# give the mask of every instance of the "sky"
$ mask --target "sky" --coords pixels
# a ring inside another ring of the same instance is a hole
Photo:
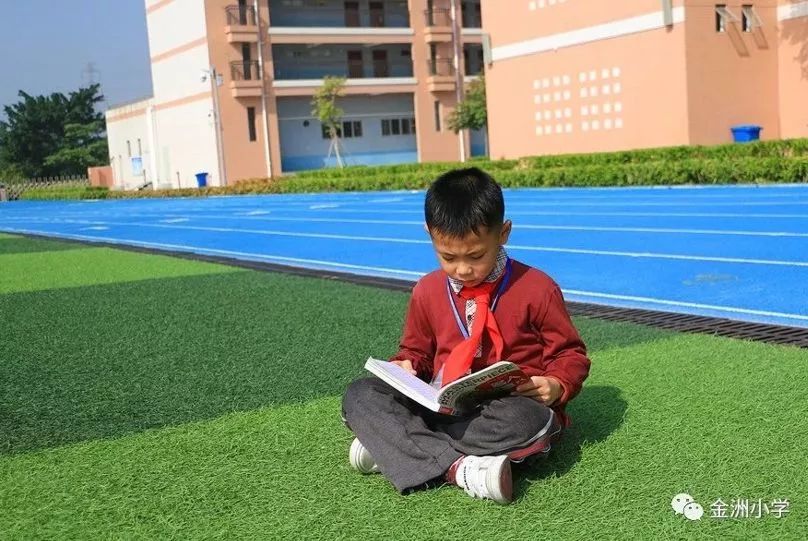
[[[99,82],[106,99],[101,108],[103,110],[120,103],[150,96],[152,91],[144,0],[0,0],[4,30],[0,37],[0,107],[18,102],[18,90],[34,95],[73,91],[89,83],[88,64],[92,63],[97,73],[91,74],[95,82]],[[0,117],[5,117],[0,108]]]

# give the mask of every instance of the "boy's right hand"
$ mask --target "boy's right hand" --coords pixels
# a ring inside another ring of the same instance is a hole
[[[414,369],[411,360],[398,360],[396,361],[390,361],[394,364],[399,366],[413,375],[417,375],[417,373]]]

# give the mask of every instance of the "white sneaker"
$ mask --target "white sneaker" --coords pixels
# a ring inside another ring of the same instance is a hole
[[[349,451],[349,461],[351,466],[358,471],[364,474],[377,473],[379,470],[372,456],[361,443],[358,438],[354,438]]]
[[[457,468],[455,475],[455,483],[469,495],[473,497],[490,499],[501,504],[506,504],[512,502],[512,476],[510,460],[506,455],[499,456],[467,456],[463,458]]]

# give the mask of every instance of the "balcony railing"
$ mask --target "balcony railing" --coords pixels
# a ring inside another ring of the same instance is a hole
[[[239,81],[260,80],[259,62],[255,61],[235,61],[231,63],[231,78],[235,81]]]
[[[442,26],[451,26],[451,13],[449,9],[437,8],[429,9],[424,11],[426,24],[427,27]]]
[[[309,7],[304,10],[287,8],[277,8],[272,11],[272,26],[277,27],[315,27],[366,28],[410,28],[408,10],[389,7],[383,10],[348,10],[341,8],[315,7]]]
[[[253,6],[233,5],[225,8],[227,21],[227,25],[254,26],[256,25],[256,14]]]
[[[452,59],[434,59],[428,61],[429,76],[453,76],[456,74]]]

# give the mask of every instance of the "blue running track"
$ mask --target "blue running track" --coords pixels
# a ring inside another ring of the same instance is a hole
[[[568,300],[703,315],[808,328],[808,185],[766,186],[506,190],[506,215],[515,223],[508,249],[511,256],[545,270],[560,283]],[[360,193],[60,202],[15,202],[0,204],[0,230],[203,254],[384,277],[414,280],[437,266],[423,227],[423,192]]]

